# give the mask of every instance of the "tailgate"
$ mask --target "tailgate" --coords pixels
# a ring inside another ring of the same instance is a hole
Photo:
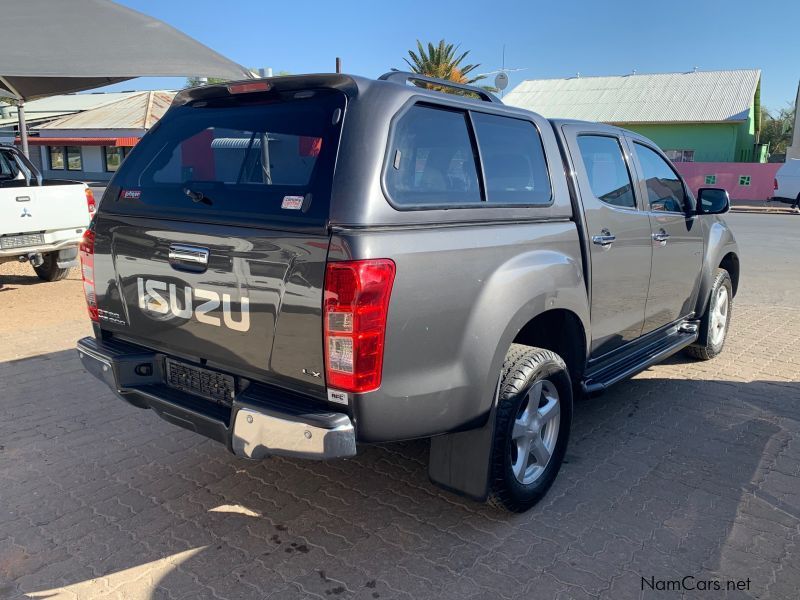
[[[67,229],[87,228],[90,219],[84,185],[79,183],[54,186],[0,187],[0,233],[42,232]]]
[[[263,82],[244,86],[203,88],[202,97],[174,105],[127,157],[104,194],[94,225],[95,237],[94,277],[101,327],[134,342],[220,369],[322,398],[326,397],[324,376],[322,310],[325,266],[329,242],[328,223],[332,183],[346,96],[334,89],[278,90]]]
[[[227,371],[320,397],[325,397],[321,310],[328,237],[323,235],[301,234],[228,226],[209,226],[171,221],[162,223],[151,219],[100,215],[95,224],[95,278],[101,327],[135,343]]]

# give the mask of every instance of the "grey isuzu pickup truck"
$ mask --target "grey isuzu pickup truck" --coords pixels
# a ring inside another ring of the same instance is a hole
[[[359,444],[430,437],[429,478],[446,489],[514,511],[527,510],[545,494],[562,464],[569,436],[574,396],[595,394],[678,351],[700,359],[713,359],[723,348],[739,278],[739,253],[732,233],[720,215],[730,209],[727,192],[704,188],[695,197],[662,153],[650,140],[616,127],[584,122],[551,120],[506,105],[485,90],[394,71],[376,80],[337,74],[282,77],[207,86],[180,92],[168,112],[134,149],[109,184],[80,248],[84,289],[95,336],[79,340],[77,351],[86,369],[109,385],[122,400],[219,442],[241,458],[259,459],[272,455],[325,459],[353,457]]]

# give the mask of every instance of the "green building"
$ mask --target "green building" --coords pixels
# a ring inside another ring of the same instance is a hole
[[[565,118],[609,123],[635,131],[653,140],[676,162],[766,162],[767,147],[759,143],[760,119],[760,70],[732,70],[597,77],[580,77],[523,81],[502,98],[506,104],[531,110],[549,118]]]

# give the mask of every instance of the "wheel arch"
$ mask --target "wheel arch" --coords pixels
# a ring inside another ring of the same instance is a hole
[[[739,256],[739,249],[731,230],[720,217],[709,224],[706,233],[705,251],[702,269],[699,279],[698,292],[695,305],[695,313],[699,319],[705,314],[708,304],[709,296],[718,268],[727,269],[731,277],[734,296],[738,288],[740,275]]]
[[[735,296],[738,289],[740,268],[738,255],[734,252],[728,252],[722,259],[719,264],[719,268],[725,269],[729,274],[731,279],[733,295]]]
[[[587,354],[587,332],[581,319],[576,313],[566,309],[560,308],[548,310],[537,315],[528,321],[519,331],[514,338],[512,343],[521,344],[546,349],[556,353],[563,359],[569,370],[574,386],[581,378],[585,369]]]

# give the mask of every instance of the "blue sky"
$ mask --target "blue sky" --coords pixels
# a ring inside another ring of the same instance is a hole
[[[335,56],[342,56],[344,72],[375,77],[394,67],[403,68],[403,58],[416,39],[436,41],[443,37],[470,51],[469,61],[481,63],[481,71],[490,71],[500,67],[503,43],[506,47],[506,66],[527,68],[511,75],[510,88],[523,79],[631,73],[635,69],[638,73],[745,68],[762,68],[762,103],[775,110],[794,98],[800,76],[800,4],[797,0],[746,2],[742,0],[678,2],[644,0],[528,2],[414,0],[395,2],[339,0],[335,2],[243,0],[120,0],[124,4],[163,20],[230,58],[248,67],[270,67],[295,73],[333,71]],[[148,89],[182,87],[183,79],[137,79],[108,89]]]

